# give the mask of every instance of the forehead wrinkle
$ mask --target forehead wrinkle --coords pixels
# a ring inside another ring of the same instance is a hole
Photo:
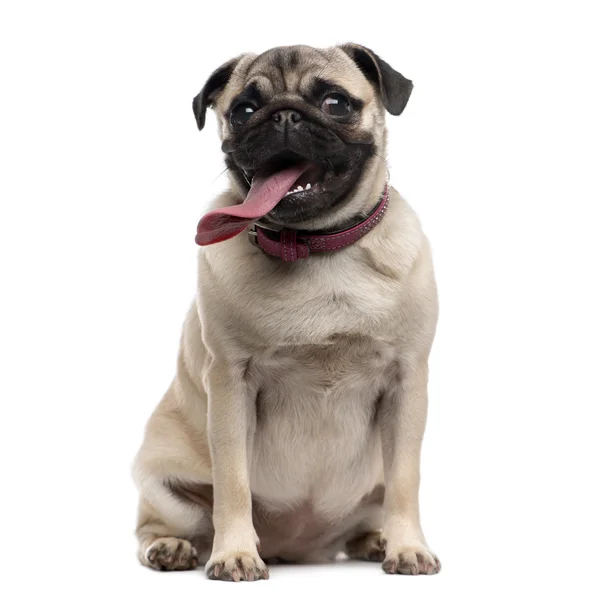
[[[253,69],[264,65],[263,69],[270,65],[276,65],[283,63],[290,69],[295,70],[301,62],[305,62],[313,54],[319,57],[324,58],[323,50],[308,46],[288,46],[272,48],[255,57],[253,61],[249,64],[246,73],[247,77]]]
[[[256,72],[249,76],[250,81],[251,77],[262,78],[266,81],[266,88],[270,90],[271,93],[285,90],[285,80],[282,71],[277,66],[269,65],[264,68],[260,67]]]
[[[266,76],[277,92],[288,91],[297,91],[299,82],[304,72],[309,69],[322,69],[324,65],[323,61],[327,60],[322,50],[306,46],[289,46],[270,49],[257,57],[248,67],[245,74],[246,79],[253,75],[261,75]]]
[[[258,56],[251,56],[241,65],[240,74],[235,81],[237,85],[232,91],[231,98],[235,97],[249,85],[255,83],[263,98],[268,101],[277,95],[288,92],[304,95],[314,86],[314,78],[319,77],[330,81],[350,92],[364,102],[364,105],[373,104],[374,94],[372,86],[345,53],[336,47],[325,49],[308,47],[294,46],[271,49]]]
[[[338,71],[326,76],[322,79],[349,92],[366,104],[370,103],[374,97],[371,86],[365,82],[365,78],[362,82],[361,80],[350,72],[344,71]],[[314,87],[316,79],[320,78],[317,72],[310,70],[300,81],[300,89],[303,94]]]
[[[274,87],[272,81],[266,75],[262,74],[258,74],[246,80],[244,87],[245,88],[251,85],[255,85],[263,97],[264,96],[272,96],[274,91]]]
[[[373,97],[373,89],[365,77],[341,49],[336,47],[326,50],[325,53],[320,55],[325,59],[325,63],[321,65],[316,65],[305,74],[302,79],[307,79],[307,85],[312,85],[314,78],[324,79],[330,81],[351,92],[365,102],[370,102]]]

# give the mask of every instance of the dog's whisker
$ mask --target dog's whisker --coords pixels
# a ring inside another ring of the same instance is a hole
[[[220,172],[222,173],[220,173],[213,179],[211,183],[213,184],[215,182],[223,175],[229,170],[229,167],[227,167]]]

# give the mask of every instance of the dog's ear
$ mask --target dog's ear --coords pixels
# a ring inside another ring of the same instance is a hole
[[[377,86],[383,103],[387,111],[394,115],[401,115],[409,99],[413,86],[412,82],[396,71],[387,63],[378,56],[371,50],[363,46],[355,44],[345,44],[340,47],[356,64],[369,81]]]
[[[202,130],[205,124],[206,114],[207,108],[212,105],[216,98],[228,82],[235,68],[242,57],[242,55],[225,63],[212,73],[199,93],[193,100],[193,110],[197,123],[198,129]]]

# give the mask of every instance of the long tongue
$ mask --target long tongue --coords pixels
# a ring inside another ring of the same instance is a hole
[[[195,240],[197,244],[203,246],[223,241],[234,237],[243,231],[252,223],[270,212],[290,190],[301,175],[305,172],[307,165],[302,164],[275,173],[269,176],[262,176],[259,172],[255,174],[250,191],[242,204],[216,209],[203,216],[199,221]]]

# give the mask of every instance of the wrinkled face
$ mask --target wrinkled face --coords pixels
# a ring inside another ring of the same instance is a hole
[[[239,190],[246,196],[255,177],[264,177],[297,164],[306,167],[304,172],[285,196],[266,216],[267,220],[284,226],[318,219],[336,210],[351,199],[377,153],[382,154],[384,142],[384,80],[389,74],[381,73],[381,61],[374,55],[356,55],[341,48],[320,50],[304,46],[274,48],[258,56],[246,55],[228,63],[214,73],[194,103],[198,125],[203,126],[206,106],[213,104],[217,113],[225,160]],[[411,83],[382,63],[400,78],[397,84]]]

